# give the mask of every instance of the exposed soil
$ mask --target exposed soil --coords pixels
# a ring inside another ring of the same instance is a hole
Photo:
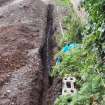
[[[52,5],[47,6],[49,2],[45,3],[39,0],[0,0],[0,105],[53,105],[54,101],[58,95],[60,91],[61,83],[61,79],[58,78],[54,80],[52,84],[50,83],[49,76],[49,70],[48,68],[50,64],[48,66],[48,58],[47,54],[51,54],[50,50],[52,51],[51,46],[53,49],[51,42],[52,44],[52,39],[50,38],[53,34],[54,33],[53,20],[53,13],[52,15],[53,10],[49,11],[49,9]],[[48,39],[48,43],[46,43],[47,41],[47,37]]]
[[[45,97],[46,101],[45,99],[44,105],[54,105],[55,100],[57,99],[60,94],[61,96],[62,88],[62,79],[58,77],[54,79],[53,83],[49,89],[48,88],[47,95]]]
[[[40,96],[42,91],[42,87],[43,75],[41,59],[39,50],[43,44],[44,37],[45,33],[46,21],[46,12],[47,6],[42,2],[38,0],[20,0],[22,1],[9,2],[4,5],[3,3],[1,8],[0,6],[0,17],[1,15],[0,22],[0,105],[40,105]]]
[[[0,105],[12,105],[14,102],[14,105],[31,105],[31,103],[38,105],[39,102],[37,102],[39,97],[38,96],[42,86],[41,85],[42,78],[41,63],[39,51],[39,47],[41,42],[41,37],[39,37],[39,32],[32,32],[32,30],[26,30],[32,25],[25,24],[23,25],[15,25],[7,27],[2,27],[4,31],[0,31],[0,39],[3,41],[0,41],[0,47],[1,45],[0,54],[0,81],[1,79],[0,84]],[[34,102],[30,100],[29,102],[29,100],[31,96],[34,97],[34,98],[36,101]],[[34,86],[33,86],[35,83],[38,88],[37,90],[33,89]],[[36,94],[36,100],[33,95],[33,90],[37,92],[34,93]],[[24,31],[23,31],[19,29],[24,29]],[[25,28],[22,28],[23,27]],[[7,82],[4,82],[5,81]]]

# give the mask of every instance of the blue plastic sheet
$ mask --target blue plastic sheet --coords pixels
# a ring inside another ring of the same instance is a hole
[[[68,52],[72,49],[77,47],[77,44],[75,43],[70,43],[72,44],[68,44],[64,46],[62,50],[64,53]]]
[[[77,48],[78,46],[78,44],[74,43],[69,43],[71,44],[66,44],[62,49],[61,51],[64,53],[70,52],[73,48]],[[62,59],[59,55],[56,59],[56,64],[60,64],[62,60]]]
[[[58,56],[56,59],[56,63],[57,65],[61,63],[62,59],[62,57]]]

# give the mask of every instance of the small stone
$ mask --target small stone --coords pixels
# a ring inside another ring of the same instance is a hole
[[[5,85],[8,85],[8,83],[5,83]]]
[[[7,90],[8,93],[12,92],[10,91],[12,90]]]
[[[14,105],[16,103],[12,102],[11,105]]]

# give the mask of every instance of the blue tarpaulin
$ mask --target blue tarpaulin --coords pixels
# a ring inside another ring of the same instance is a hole
[[[62,59],[62,57],[58,56],[56,59],[56,63],[57,65],[61,63]]]
[[[68,44],[64,46],[62,50],[64,53],[68,52],[72,49],[77,47],[77,44],[75,43],[70,43],[72,44]]]
[[[70,50],[74,49],[72,48],[77,48],[78,46],[78,44],[74,43],[70,43],[72,44],[67,44],[63,47],[61,51],[64,53],[70,52]],[[62,59],[59,55],[56,59],[56,64],[60,64],[62,60]]]

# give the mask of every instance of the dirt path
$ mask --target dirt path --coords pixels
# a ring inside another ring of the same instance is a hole
[[[47,7],[45,3],[39,0],[11,0],[9,1],[4,2],[6,3],[1,4],[0,11],[0,105],[41,105],[41,97],[43,86],[43,78],[44,80],[43,74],[42,63],[40,53],[40,49],[44,42],[46,23],[46,21]]]
[[[53,105],[54,101],[56,98],[60,90],[61,84],[61,80],[60,78],[56,78],[53,82],[54,83],[50,84],[49,75],[49,66],[50,68],[49,59],[50,58],[49,54],[52,50],[53,47],[51,43],[52,43],[52,36],[54,32],[53,19],[54,6],[53,6],[51,1],[49,0],[0,0],[0,105]]]

